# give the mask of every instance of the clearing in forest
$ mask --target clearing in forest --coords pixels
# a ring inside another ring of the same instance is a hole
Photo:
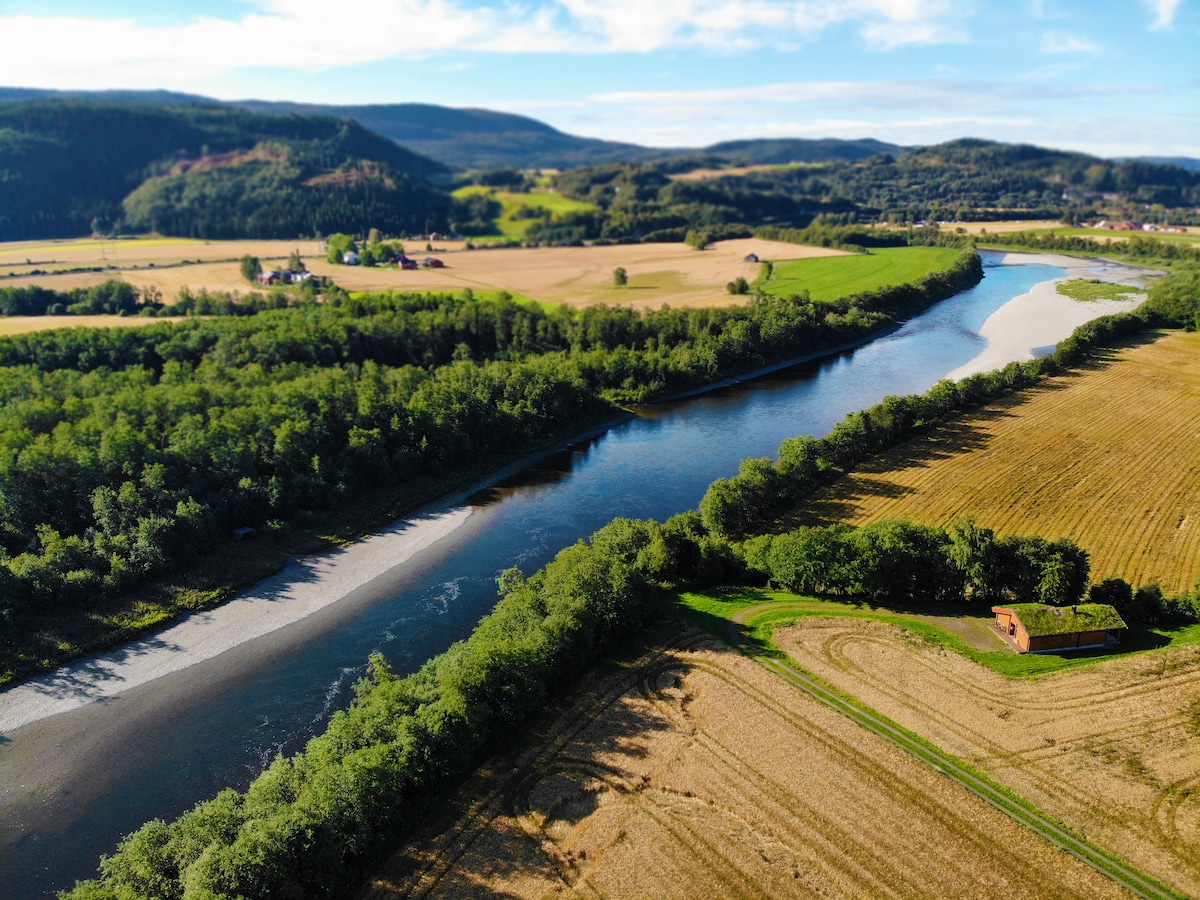
[[[898,626],[861,617],[806,618],[774,632],[774,642],[806,671],[986,774],[1093,843],[1189,896],[1200,896],[1200,646],[1187,643],[1028,679],[1005,677]]]
[[[755,287],[772,296],[788,296],[807,291],[813,301],[830,301],[855,294],[877,290],[884,287],[916,282],[928,274],[949,268],[962,252],[954,248],[916,247],[896,247],[892,248],[873,248],[866,254],[857,253],[829,259],[775,260],[771,276],[755,283]]]
[[[453,196],[457,199],[465,199],[472,196],[486,196],[500,204],[501,212],[495,222],[503,238],[522,239],[533,223],[548,214],[554,216],[571,213],[596,211],[598,207],[593,204],[573,199],[555,192],[543,191],[529,193],[508,191],[479,185],[470,185],[455,190]]]
[[[1055,378],[977,412],[967,413],[866,463],[819,492],[796,513],[798,524],[838,521],[859,525],[884,519],[902,519],[943,526],[967,517],[1002,534],[1037,534],[1048,538],[1071,537],[1091,554],[1093,580],[1121,576],[1136,587],[1155,582],[1169,594],[1195,589],[1200,568],[1200,468],[1200,335],[1173,331],[1124,346],[1082,371]]]
[[[638,658],[598,667],[556,715],[547,715],[507,756],[492,759],[363,889],[362,899],[487,896],[690,897],[799,897],[1092,898],[1125,896],[1114,884],[977,799],[944,776],[800,692],[747,658],[691,630]]]

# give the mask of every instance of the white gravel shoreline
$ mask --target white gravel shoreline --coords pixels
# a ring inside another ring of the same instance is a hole
[[[1139,269],[1102,260],[1040,253],[1004,253],[999,262],[1010,265],[1041,264],[1060,266],[1068,271],[1066,277],[1036,284],[1030,292],[1012,299],[989,316],[978,332],[987,340],[987,347],[971,361],[949,373],[946,377],[955,380],[1000,368],[1014,361],[1033,360],[1037,349],[1054,345],[1066,338],[1079,326],[1101,316],[1131,311],[1144,301],[1145,294],[1128,295],[1129,299],[1117,301],[1078,301],[1057,292],[1057,283],[1074,278],[1096,278],[1140,286],[1140,280],[1159,274],[1156,270]]]
[[[382,532],[335,551],[291,560],[283,570],[218,608],[186,616],[163,631],[99,655],[79,660],[0,692],[0,735],[30,723],[109,698],[142,684],[216,656],[236,646],[301,620],[332,604],[465,525],[472,508],[464,506],[437,514],[402,520]]]

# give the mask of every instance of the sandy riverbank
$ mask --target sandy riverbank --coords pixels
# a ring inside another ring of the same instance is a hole
[[[382,532],[341,549],[321,555],[294,559],[278,574],[262,582],[230,602],[211,610],[185,617],[163,631],[97,656],[83,659],[10,688],[0,695],[0,735],[44,718],[113,697],[129,689],[216,656],[232,648],[307,617],[337,601],[429,547],[464,525],[472,510],[464,505],[445,512],[402,520]]]
[[[1029,292],[1011,300],[987,318],[978,333],[987,340],[987,347],[971,361],[949,373],[947,377],[956,380],[1002,367],[1010,362],[1031,360],[1070,335],[1077,327],[1102,316],[1131,311],[1144,301],[1145,294],[1130,295],[1129,299],[1117,301],[1078,301],[1057,292],[1057,283],[1074,278],[1094,278],[1142,287],[1148,279],[1162,274],[1156,270],[1128,266],[1101,259],[1088,259],[1054,254],[1004,253],[998,261],[1007,265],[1041,264],[1059,266],[1066,270],[1065,278],[1039,283]]]

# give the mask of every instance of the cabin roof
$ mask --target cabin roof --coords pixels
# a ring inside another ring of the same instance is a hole
[[[1106,604],[1082,604],[1059,607],[1033,603],[1025,603],[993,608],[994,612],[1005,610],[1013,612],[1031,637],[1123,629],[1128,627],[1115,608]]]

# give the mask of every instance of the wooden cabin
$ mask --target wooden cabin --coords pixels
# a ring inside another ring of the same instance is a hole
[[[1113,606],[1105,604],[1082,604],[1058,607],[1034,603],[992,607],[992,611],[996,616],[995,628],[1002,638],[1021,653],[1059,652],[1069,650],[1111,647],[1119,643],[1119,632],[1128,628]]]

